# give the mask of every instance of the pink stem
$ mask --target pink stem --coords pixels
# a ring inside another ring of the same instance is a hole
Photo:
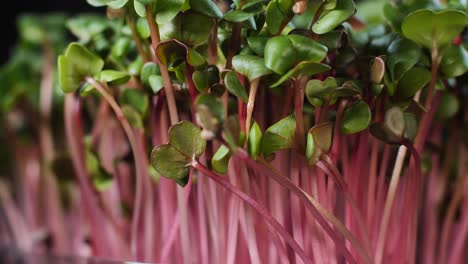
[[[77,174],[79,187],[81,191],[85,209],[90,221],[89,225],[91,237],[94,242],[97,256],[103,256],[117,258],[129,258],[130,254],[127,250],[127,246],[123,239],[119,237],[119,233],[112,229],[113,227],[103,213],[98,207],[99,202],[94,192],[89,181],[90,177],[87,172],[84,157],[84,148],[82,140],[83,134],[81,119],[79,114],[80,108],[80,104],[73,94],[66,94],[64,108],[65,116],[65,124],[66,138],[72,159],[73,166]]]
[[[233,185],[223,177],[211,171],[201,164],[196,161],[193,161],[192,164],[193,167],[201,172],[205,175],[225,188],[238,197],[247,204],[260,214],[266,222],[272,226],[285,241],[289,244],[305,263],[312,263],[303,250],[296,242],[286,230],[278,223],[276,219],[272,217],[265,207],[257,202],[238,188]]]
[[[169,232],[169,235],[165,244],[162,250],[161,257],[161,262],[163,263],[167,263],[167,260],[169,256],[171,250],[176,240],[177,236],[177,232],[179,229],[180,217],[179,219],[180,211],[180,210],[176,212],[174,217],[174,221]],[[184,194],[183,201],[186,205],[188,202],[192,186],[193,175],[193,171],[191,171],[187,185],[184,190]]]
[[[209,252],[208,248],[207,227],[207,223],[205,207],[205,186],[204,177],[199,177],[197,187],[197,201],[198,207],[199,225],[200,239],[199,244],[200,242],[200,246],[201,264],[205,264],[209,263]]]
[[[252,160],[244,150],[238,149],[235,153],[235,157],[241,160],[248,166],[270,177],[281,185],[289,190],[299,197],[311,214],[312,214],[322,227],[334,241],[337,248],[345,257],[350,263],[356,263],[355,259],[346,247],[340,237],[329,225],[327,221],[323,218],[322,214],[326,216],[329,221],[333,221],[333,224],[349,240],[367,263],[372,262],[366,251],[352,233],[330,213],[324,208],[312,197],[308,195],[302,190],[291,182],[288,178],[282,176],[273,168],[265,162],[262,161],[262,165]]]

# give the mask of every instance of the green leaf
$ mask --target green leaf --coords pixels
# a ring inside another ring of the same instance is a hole
[[[456,95],[447,92],[443,92],[440,101],[438,108],[436,112],[436,118],[444,120],[452,117],[455,116],[458,111],[460,107],[460,104],[458,99]]]
[[[143,129],[144,127],[141,113],[139,112],[133,107],[129,105],[123,105],[121,108],[124,115],[127,120],[132,127]]]
[[[146,17],[146,11],[145,4],[137,0],[134,0],[133,3],[134,10],[137,15],[143,18]]]
[[[168,40],[170,41],[161,42],[157,45],[156,50],[156,55],[159,61],[164,65],[168,66],[179,60],[185,61],[187,57],[187,49],[186,45],[176,40]]]
[[[78,92],[81,97],[85,97],[93,93],[98,94],[94,86],[88,83],[84,83],[80,88],[78,91]]]
[[[261,154],[262,150],[262,132],[257,122],[254,122],[250,130],[248,140],[248,151],[250,155],[253,159],[256,159]]]
[[[92,5],[90,6],[99,7],[105,6],[109,3],[114,1],[116,0],[86,0],[88,4]]]
[[[194,71],[192,75],[192,78],[194,83],[197,90],[202,93],[208,90],[209,86],[208,84],[208,80],[206,75],[205,72],[201,71]]]
[[[267,0],[249,0],[251,1],[247,1],[240,9],[246,12],[258,12],[262,11],[264,2],[265,3],[269,1]]]
[[[211,163],[212,167],[214,171],[220,174],[224,174],[226,173],[228,169],[228,165],[231,155],[229,148],[222,144],[213,156]]]
[[[164,85],[163,83],[163,79],[161,76],[157,75],[151,75],[148,79],[149,85],[152,90],[154,94],[156,94],[162,89]]]
[[[293,114],[282,119],[274,124],[265,131],[262,141],[262,151],[266,157],[274,153],[274,152],[292,147],[294,143],[294,137],[296,129],[296,120]]]
[[[461,45],[449,45],[443,50],[442,55],[442,59],[440,63],[440,68],[443,74],[447,77],[451,78],[460,76],[467,72],[468,68],[468,53],[466,49]]]
[[[41,20],[42,18],[38,16],[28,14],[24,14],[19,16],[19,18],[17,22],[19,34],[21,39],[34,44],[41,44],[47,37],[47,29],[44,29],[44,25],[42,25]]]
[[[332,138],[333,128],[332,123],[328,122],[324,122],[326,123],[321,123],[316,125],[310,129],[307,135],[306,152],[306,157],[311,165],[316,164],[321,158],[322,154],[328,153],[331,147],[332,142]]]
[[[95,187],[98,191],[103,191],[107,189],[112,183],[113,177],[103,169],[98,159],[95,154],[89,151],[86,151],[86,166],[89,173],[92,179],[93,183]]]
[[[190,177],[190,175],[188,175],[180,179],[175,179],[175,181],[179,186],[184,187],[188,184]]]
[[[309,130],[309,134],[310,132],[313,136],[316,142],[315,146],[325,153],[329,153],[332,144],[332,140],[333,126],[331,122],[324,122],[326,123],[321,123],[316,125]]]
[[[145,93],[135,89],[124,89],[122,93],[120,99],[121,104],[127,104],[131,106],[136,110],[142,115],[146,114],[149,108],[149,102],[148,98]]]
[[[128,69],[127,69],[130,75],[135,76],[135,75],[139,75],[142,69],[144,63],[141,57],[139,55],[137,58],[128,65]]]
[[[285,74],[289,70],[296,64],[297,60],[296,51],[293,46],[292,42],[288,36],[278,36],[269,39],[265,47],[265,65],[270,69],[279,74]]]
[[[219,119],[215,117],[214,113],[211,110],[208,106],[204,104],[201,104],[196,106],[196,118],[197,124],[198,124],[203,128],[202,133],[202,138],[206,140],[210,140],[216,137],[220,128],[221,123]]]
[[[103,60],[78,43],[71,43],[67,48],[64,55],[59,56],[58,61],[59,81],[63,92],[68,93],[77,90],[86,77],[92,77],[100,72],[104,64]]]
[[[410,39],[430,49],[433,47],[433,41],[438,48],[450,43],[457,35],[459,35],[467,24],[467,18],[464,12],[452,10],[447,10],[436,12],[429,10],[418,10],[408,15],[404,20],[402,24],[402,30],[404,35]]]
[[[190,174],[190,165],[191,159],[186,156],[182,153],[177,150],[176,148],[169,144],[164,144],[166,145],[161,145],[154,148],[151,154],[151,164],[158,173],[164,177],[171,179],[182,179]]]
[[[160,26],[160,34],[163,41],[175,39],[191,47],[201,45],[207,43],[209,36],[211,32],[214,20],[211,18],[202,14],[188,11],[178,15],[168,23],[164,24]]]
[[[137,31],[140,37],[144,39],[149,38],[151,34],[148,23],[146,19],[141,17],[137,19],[136,26]]]
[[[247,21],[247,20],[255,15],[254,13],[246,12],[245,12],[241,10],[232,10],[224,15],[223,19],[224,19],[231,22],[235,22],[235,23]]]
[[[430,82],[431,78],[431,72],[425,68],[419,67],[414,67],[405,73],[401,79],[398,83],[398,87],[397,92],[398,95],[404,98],[409,98],[413,96],[416,92],[426,86]]]
[[[222,18],[223,14],[216,4],[211,0],[189,0],[191,8],[191,9],[207,16],[218,18]]]
[[[295,1],[293,0],[277,0],[278,4],[278,6],[283,13],[285,13],[289,12],[294,4]]]
[[[232,62],[233,67],[236,71],[245,76],[251,81],[252,81],[262,76],[272,73],[264,64],[263,58],[251,55],[237,55],[233,57]]]
[[[112,46],[111,50],[110,55],[115,58],[119,58],[123,57],[126,53],[132,41],[130,38],[122,37],[123,38],[119,38]]]
[[[335,50],[341,47],[341,42],[344,37],[344,32],[341,30],[334,30],[336,31],[331,31],[327,33],[321,35],[319,39],[317,41],[321,44],[327,47],[328,50]]]
[[[91,42],[93,43],[94,49],[97,52],[101,52],[106,51],[111,48],[111,43],[104,33],[100,33],[92,37]]]
[[[284,74],[292,68],[298,63],[303,61],[314,62],[318,63],[326,57],[327,53],[327,48],[315,41],[303,36],[297,35],[291,35],[287,36],[279,36],[271,38],[267,43],[265,47],[265,66],[279,74]]]
[[[324,64],[305,61],[299,63],[292,69],[285,74],[277,81],[271,85],[271,88],[277,87],[286,81],[291,78],[295,78],[303,76],[310,76],[330,70],[332,68],[328,65]]]
[[[356,17],[357,17],[367,25],[375,25],[384,24],[387,22],[383,12],[384,5],[385,5],[387,1],[363,1],[365,2],[360,1],[357,5],[357,10]]]
[[[68,60],[65,56],[62,55],[58,57],[58,63],[59,77],[60,85],[64,93],[73,92],[77,89],[78,89],[84,80],[83,80],[82,76],[77,76],[74,70],[74,66],[73,63]]]
[[[205,71],[207,76],[208,84],[211,88],[214,85],[219,83],[220,81],[220,73],[218,67],[215,65],[209,65]]]
[[[114,85],[118,85],[126,83],[130,78],[130,77],[127,72],[118,71],[112,70],[104,70],[100,72],[99,76],[99,80],[103,82],[105,82],[112,86]]]
[[[321,151],[316,148],[315,143],[315,141],[312,134],[310,132],[307,134],[306,149],[306,157],[309,163],[309,164],[313,165],[317,163],[320,159]]]
[[[371,84],[371,90],[374,95],[380,95],[385,85],[383,84]]]
[[[398,32],[401,30],[401,24],[406,15],[402,11],[403,8],[399,8],[399,6],[395,3],[388,2],[390,3],[385,3],[383,7],[383,14],[386,19],[388,24],[390,24],[393,29],[394,30]]]
[[[325,0],[324,7],[325,10],[331,10],[335,9],[337,4],[337,0]]]
[[[256,55],[264,57],[264,51],[267,41],[271,38],[264,36],[252,36],[247,38],[247,42],[249,46]]]
[[[418,123],[415,115],[411,113],[404,113],[405,121],[405,126],[404,137],[407,139],[412,140],[416,137],[418,128]]]
[[[107,28],[109,27],[109,21],[104,17],[99,15],[87,14],[83,14],[76,17],[69,19],[66,24],[67,28],[76,36],[77,36],[80,41],[86,43],[90,41],[92,37],[101,33]]]
[[[210,87],[210,93],[215,96],[218,97],[222,97],[226,91],[226,89],[225,85],[218,83],[217,83]]]
[[[421,48],[415,43],[409,40],[405,39],[395,39],[390,45],[387,50],[387,68],[390,75],[390,80],[395,81],[400,80],[402,76],[418,62],[421,56]]]
[[[239,120],[237,115],[230,115],[232,116],[228,116],[227,120],[224,122],[223,126],[224,138],[228,144],[231,149],[235,149],[243,143],[241,139],[241,134],[240,129]]]
[[[322,81],[316,79],[308,81],[305,92],[307,100],[313,105],[317,107],[322,106],[324,100],[328,101],[332,99],[332,95],[333,91],[337,88],[337,83],[334,77],[329,77],[322,82]]]
[[[245,87],[242,85],[237,77],[237,73],[231,71],[226,74],[224,78],[224,82],[228,91],[234,95],[239,98],[245,103],[247,103],[248,99],[248,98]]]
[[[114,9],[118,9],[123,7],[129,0],[87,0],[88,4],[89,4],[96,7],[108,6]]]
[[[148,86],[149,84],[149,80],[150,76],[156,75],[160,75],[160,71],[159,66],[152,62],[146,62],[141,69],[141,73],[140,74],[141,80],[145,86]]]
[[[185,0],[157,0],[156,3],[156,22],[159,24],[164,24],[170,22],[181,10],[185,2]]]
[[[156,0],[135,0],[133,1],[137,1],[141,3],[146,5],[147,4],[152,4],[160,1]]]
[[[224,121],[225,112],[224,111],[224,107],[221,101],[216,97],[210,94],[200,94],[195,101],[196,106],[197,105],[204,105],[208,106],[211,111],[212,111],[214,115],[220,122]]]
[[[317,34],[323,34],[331,31],[338,26],[353,16],[356,12],[356,8],[352,0],[337,0],[335,8],[331,10],[323,12],[321,16],[313,26],[312,31]]]
[[[205,92],[210,88],[211,88],[211,93],[215,92],[216,88],[221,88],[219,85],[220,78],[219,75],[219,71],[216,65],[210,65],[206,68],[207,69],[194,71],[193,75],[192,73],[192,78],[197,89],[200,93],[204,93]],[[223,90],[225,88],[223,87],[222,87]]]
[[[370,43],[369,50],[374,54],[383,54],[387,52],[388,47],[395,39],[398,35],[397,33],[393,32],[388,34],[387,34],[380,37],[376,37],[371,40]]]
[[[371,119],[372,115],[369,106],[363,101],[359,101],[346,109],[343,116],[343,119],[340,125],[340,131],[345,134],[353,134],[361,131],[365,129],[369,126]]]
[[[199,53],[199,52],[192,48],[190,48],[189,50],[188,48],[187,61],[190,65],[191,65],[195,67],[202,66],[206,61],[202,54]]]
[[[274,35],[280,33],[279,31],[281,30],[283,25],[289,21],[292,17],[293,13],[292,13],[291,9],[293,5],[293,1],[287,1],[273,0],[269,2],[265,12],[266,25],[269,32]],[[280,4],[280,2],[284,2],[284,4]]]
[[[172,126],[169,131],[169,143],[178,151],[183,154],[187,157],[191,158],[193,157],[197,158],[205,151],[206,143],[201,136],[201,130],[189,121],[182,121]]]

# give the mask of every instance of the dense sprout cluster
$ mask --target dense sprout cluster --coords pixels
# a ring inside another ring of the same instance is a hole
[[[0,192],[0,208],[6,217],[0,226],[0,243],[14,242],[21,251],[51,251],[58,254],[87,255],[148,262],[199,263],[461,263],[467,258],[468,216],[467,96],[468,44],[466,2],[461,0],[438,1],[414,0],[382,1],[324,0],[86,0],[92,6],[105,8],[106,14],[83,14],[69,18],[62,14],[24,15],[17,20],[21,38],[10,61],[0,71],[1,142],[8,146],[0,151]]]

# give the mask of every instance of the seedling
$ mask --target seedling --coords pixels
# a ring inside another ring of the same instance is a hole
[[[468,217],[463,191],[467,189],[466,82],[468,67],[467,18],[463,1],[402,1],[302,0],[87,0],[93,6],[107,8],[106,14],[81,14],[70,18],[56,13],[45,16],[25,15],[19,19],[20,41],[9,62],[1,68],[0,111],[1,126],[0,175],[12,176],[0,182],[1,230],[12,229],[0,234],[0,239],[30,253],[47,249],[57,255],[75,255],[90,251],[88,255],[126,261],[190,263],[433,263],[464,263]],[[54,242],[49,244],[37,234],[39,230]],[[9,180],[19,189],[4,188]],[[66,29],[75,37],[71,40]]]

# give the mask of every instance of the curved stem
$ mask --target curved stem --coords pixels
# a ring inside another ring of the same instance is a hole
[[[341,121],[343,116],[344,110],[345,109],[348,102],[347,100],[341,100],[338,107],[336,117],[333,134],[332,147],[330,153],[332,160],[335,161],[338,156],[339,151],[340,147],[340,134],[339,129]]]
[[[41,200],[41,207],[48,208],[47,212],[43,216],[55,242],[54,245],[56,253],[65,253],[70,250],[70,246],[67,242],[64,223],[64,218],[63,211],[61,207],[57,181],[51,169],[50,165],[55,157],[54,143],[52,130],[50,124],[50,119],[53,101],[54,61],[53,47],[49,41],[45,41],[44,46],[44,64],[42,70],[42,77],[40,87],[39,109],[40,113],[40,121],[38,126],[39,132],[39,144],[41,155],[41,174],[40,181],[43,200]]]
[[[194,67],[188,64],[186,65],[185,74],[185,80],[189,89],[190,103],[190,107],[192,114],[193,121],[195,118],[195,103],[197,95],[197,90],[192,77],[194,72]]]
[[[228,190],[239,198],[260,214],[267,223],[271,225],[274,230],[287,242],[300,257],[304,263],[313,263],[303,250],[297,243],[280,223],[271,215],[263,205],[259,203],[240,189],[232,184],[227,180],[221,176],[211,171],[207,168],[198,162],[195,159],[192,163],[192,166]]]
[[[259,159],[260,164],[252,160],[246,152],[241,149],[237,149],[237,151],[233,151],[234,155],[248,166],[262,174],[266,175],[299,197],[309,211],[325,231],[333,240],[338,251],[340,251],[349,263],[356,263],[356,261],[350,252],[346,247],[340,236],[329,226],[328,222],[330,222],[350,243],[357,251],[365,263],[372,263],[371,259],[365,249],[361,244],[342,222],[337,219],[333,214],[329,212],[317,201],[299,187],[292,183],[288,178],[281,175],[275,168],[265,161],[261,159]]]
[[[166,263],[169,256],[169,254],[176,240],[177,234],[178,229],[179,231],[179,224],[173,224],[170,229],[168,238],[162,249],[161,258],[161,263]],[[193,176],[191,171],[189,175],[189,177],[187,185],[184,191],[184,196],[182,200],[183,201],[185,207],[187,205],[189,196],[191,192]],[[177,210],[175,214],[174,219],[175,219],[174,223],[178,223],[179,215],[181,214],[181,210]]]
[[[327,166],[329,170],[324,170],[324,167],[319,167],[326,173],[331,176],[335,183],[340,182],[337,185],[339,189],[341,185],[342,187],[341,191],[344,193],[345,198],[351,206],[351,209],[358,223],[358,227],[360,232],[364,239],[364,245],[369,253],[371,249],[369,235],[367,231],[363,216],[349,190],[340,173],[332,161],[328,156],[329,155],[324,155],[324,162],[326,168]],[[319,162],[317,165],[321,164]]]
[[[90,177],[86,167],[84,148],[82,140],[84,135],[83,133],[82,122],[80,114],[80,101],[72,94],[65,95],[64,109],[65,133],[68,149],[72,158],[72,163],[76,173],[79,187],[82,194],[83,206],[88,218],[91,238],[95,243],[96,254],[111,257],[130,258],[130,253],[126,251],[128,247],[121,235],[110,222],[105,213],[98,207],[99,201],[92,189],[91,183],[89,181]]]
[[[143,60],[144,62],[148,62],[151,60],[147,53],[143,47],[141,40],[137,32],[135,24],[135,20],[133,16],[132,15],[128,15],[127,17],[128,23],[131,33],[133,39],[137,50],[140,56]]]
[[[407,184],[406,188],[407,196],[409,201],[407,205],[409,213],[408,212],[406,219],[402,220],[410,223],[402,222],[404,226],[403,230],[403,234],[405,234],[409,237],[406,240],[407,244],[406,249],[409,253],[406,255],[411,263],[415,261],[416,248],[417,232],[417,222],[419,214],[419,210],[418,206],[421,200],[420,189],[422,189],[417,187],[422,185],[421,170],[421,159],[419,154],[410,141],[405,139],[402,143],[409,151],[413,159],[410,163],[408,171],[414,171],[414,175],[410,176],[411,177]],[[404,231],[408,228],[409,231]]]
[[[450,230],[451,226],[453,228],[451,225],[455,216],[457,209],[463,199],[463,194],[468,177],[468,171],[462,169],[462,175],[460,175],[456,186],[455,192],[450,202],[447,212],[446,216],[443,222],[441,236],[441,242],[439,258],[437,263],[443,263],[447,258],[447,247]],[[464,160],[465,159],[461,159],[461,164],[463,164]],[[453,262],[445,262],[448,263],[455,263]],[[465,167],[467,165],[460,165]],[[465,150],[460,150],[463,152]]]
[[[158,64],[160,69],[161,75],[163,79],[163,84],[166,95],[169,111],[171,123],[172,124],[179,122],[179,120],[174,93],[169,73],[166,65],[160,63],[156,56],[155,57],[154,62]],[[160,42],[160,35],[158,26],[156,22],[153,18],[153,13],[152,15],[151,9],[148,4],[146,7],[146,15],[148,26],[149,26],[152,43],[152,47],[155,54],[156,54],[156,50],[157,46]]]
[[[247,110],[245,124],[246,129],[245,131],[246,135],[246,139],[245,141],[247,145],[250,130],[252,117],[255,104],[255,100],[259,84],[260,78],[257,78],[250,83],[250,88],[247,106]]]
[[[434,38],[431,57],[432,61],[431,68],[431,73],[432,77],[427,90],[425,105],[424,105],[428,112],[423,114],[421,120],[420,124],[418,128],[418,133],[414,141],[415,142],[414,146],[418,152],[421,152],[425,140],[427,136],[428,130],[432,121],[433,116],[437,107],[439,100],[438,96],[433,96],[438,77],[439,59],[438,49],[435,42],[435,38]]]
[[[142,207],[143,201],[143,190],[144,186],[143,172],[141,166],[138,166],[138,161],[142,159],[141,154],[138,147],[135,135],[122,110],[113,97],[102,84],[90,77],[86,77],[86,81],[93,86],[94,86],[103,97],[106,102],[110,105],[122,126],[127,137],[130,143],[131,148],[133,153],[135,162],[136,178],[136,195],[134,209],[134,215],[132,219],[131,230],[131,242],[132,252],[137,252],[137,239],[140,216],[140,211],[144,208]]]
[[[399,146],[398,152],[391,178],[382,218],[376,248],[376,263],[380,264],[382,261],[385,242],[389,219],[399,180],[403,165],[407,150],[406,146]],[[432,50],[432,58],[431,71],[432,77],[428,87],[427,97],[425,104],[426,109],[428,109],[428,113],[423,114],[414,145],[415,153],[417,153],[421,151],[429,129],[436,107],[433,107],[433,91],[434,91],[438,76],[438,50],[434,39]],[[436,100],[435,104],[437,105],[440,98],[436,96]],[[419,99],[420,94],[418,93],[415,97]]]
[[[379,230],[380,230],[378,237],[376,246],[375,263],[379,264],[382,263],[383,254],[386,238],[387,231],[394,199],[398,185],[406,154],[407,150],[406,146],[399,146],[398,152],[394,167],[392,174],[388,191],[387,198],[385,202],[382,219]]]
[[[369,178],[367,196],[367,214],[366,221],[368,228],[368,230],[372,230],[374,215],[374,210],[376,202],[376,198],[375,194],[377,177],[377,166],[379,153],[379,141],[373,137],[372,141],[371,154],[369,172]]]

